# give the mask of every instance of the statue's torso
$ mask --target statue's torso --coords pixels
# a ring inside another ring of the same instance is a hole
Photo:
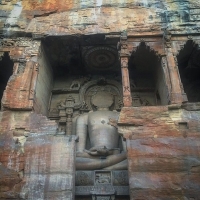
[[[110,119],[115,120],[117,121],[119,114],[119,113],[111,111],[96,111],[88,114],[88,129],[91,146],[92,147],[105,146],[108,148],[117,148],[118,146],[119,136],[116,127],[110,125]]]

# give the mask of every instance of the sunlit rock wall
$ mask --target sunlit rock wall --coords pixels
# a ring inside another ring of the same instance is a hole
[[[74,180],[75,168],[74,163],[75,153],[74,142],[73,137],[60,136],[56,137],[51,135],[41,135],[33,136],[29,137],[25,145],[26,162],[24,172],[25,180],[26,182],[21,191],[20,196],[25,199],[73,199],[74,191]]]
[[[56,135],[57,131],[57,124],[53,121],[48,120],[46,117],[32,113],[19,111],[13,112],[6,111],[0,113],[1,126],[0,145],[0,199],[73,199],[74,187],[74,175],[75,139],[73,136],[69,137]]]
[[[74,165],[75,137],[65,137],[57,135],[57,124],[43,116],[34,114],[31,110],[45,114],[47,109],[45,102],[50,95],[47,90],[51,87],[52,78],[48,76],[48,81],[44,78],[49,72],[48,63],[44,60],[40,62],[43,69],[38,77],[37,94],[37,101],[33,102],[31,91],[36,79],[32,79],[36,70],[36,61],[33,57],[25,64],[23,73],[11,76],[1,104],[8,110],[0,112],[0,199],[72,199],[74,190]],[[119,35],[124,29],[131,36],[163,35],[163,30],[168,29],[172,35],[184,34],[186,35],[200,33],[200,2],[196,0],[139,0],[73,0],[21,0],[0,0],[0,37],[32,37],[37,39],[51,35],[87,35],[100,33],[114,35]],[[119,130],[127,140],[128,152],[131,199],[165,199],[198,200],[200,196],[200,138],[199,111],[186,111],[180,107],[170,108],[166,107],[157,108],[153,107],[124,109],[121,114],[119,122]],[[24,60],[24,52],[38,55],[38,47],[36,53],[31,50],[38,45],[32,44],[29,48],[20,43],[10,55],[14,61],[17,56]],[[41,87],[45,90],[44,97]]]
[[[81,34],[112,33],[120,32],[126,29],[131,34],[137,35],[144,34],[157,34],[161,33],[163,28],[166,28],[177,34],[182,32],[187,33],[194,33],[199,32],[200,18],[200,2],[193,0],[144,0],[141,1],[137,0],[88,0],[80,1],[76,0],[72,1],[64,0],[57,1],[53,0],[45,0],[41,1],[35,0],[25,0],[21,1],[13,0],[1,0],[0,21],[0,28],[3,35],[8,36],[17,34],[33,34],[34,37],[40,37],[43,35],[58,35]]]
[[[126,137],[127,143],[129,165],[128,167],[129,173],[130,195],[132,200],[141,199],[155,200],[164,199],[170,200],[175,199],[187,200],[192,199],[198,200],[200,193],[200,122],[200,112],[189,111],[182,109],[179,107],[162,107],[125,108],[123,108],[121,112],[119,122],[119,131]]]

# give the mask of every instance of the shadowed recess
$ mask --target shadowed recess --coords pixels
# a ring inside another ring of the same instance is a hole
[[[134,105],[134,101],[140,101],[143,106],[146,105],[150,106],[155,105],[166,105],[168,104],[167,95],[168,93],[166,85],[165,78],[163,70],[161,66],[161,60],[154,50],[150,49],[151,48],[144,43],[146,42],[141,42],[139,46],[137,48],[135,52],[133,52],[130,58],[129,63],[129,70],[131,85],[131,89],[133,100],[133,106],[136,106],[139,104],[137,103]]]
[[[190,102],[199,102],[200,100],[200,51],[198,45],[194,42],[195,41],[189,40],[184,46],[177,57],[179,70],[180,75],[184,90],[187,95],[189,103]]]
[[[9,56],[8,53],[5,53],[1,61],[0,62],[0,99],[2,99],[3,93],[7,84],[8,80],[12,74],[13,68],[13,62],[11,61]],[[1,103],[0,101],[0,105],[1,107]]]

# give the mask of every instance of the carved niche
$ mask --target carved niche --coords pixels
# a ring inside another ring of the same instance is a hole
[[[76,174],[76,178],[75,182],[76,182],[75,194],[78,196],[82,196],[88,197],[86,196],[92,195],[92,199],[96,200],[99,199],[103,200],[105,199],[112,200],[116,199],[116,195],[119,196],[125,196],[129,195],[129,183],[128,174],[127,170],[116,170],[112,171],[102,170],[97,170],[95,171],[77,171]]]
[[[123,105],[122,100],[122,87],[121,83],[113,79],[107,79],[103,77],[95,77],[84,76],[77,78],[73,78],[73,80],[66,83],[64,87],[60,88],[53,88],[49,108],[49,118],[52,119],[57,120],[59,125],[59,132],[62,132],[62,134],[69,134],[67,135],[75,134],[72,126],[73,122],[79,114],[87,113],[92,110],[96,110],[95,106],[91,102],[91,97],[99,91],[106,91],[114,96],[114,103],[112,106],[112,110],[120,111]]]

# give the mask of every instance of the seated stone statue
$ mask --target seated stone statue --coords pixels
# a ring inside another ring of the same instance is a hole
[[[119,114],[117,111],[109,111],[110,107],[114,104],[114,99],[113,95],[108,92],[104,91],[100,91],[91,97],[91,101],[92,105],[96,107],[97,111],[90,112],[90,113],[79,116],[76,122],[76,133],[79,138],[79,142],[77,143],[76,166],[76,170],[96,170],[94,169],[120,170],[127,169],[126,149],[126,145],[124,141],[122,141],[123,151],[120,150],[119,145],[120,140],[122,140],[118,133],[115,125],[113,125],[112,121],[117,121]],[[87,137],[89,137],[91,149],[86,150],[86,143]]]

